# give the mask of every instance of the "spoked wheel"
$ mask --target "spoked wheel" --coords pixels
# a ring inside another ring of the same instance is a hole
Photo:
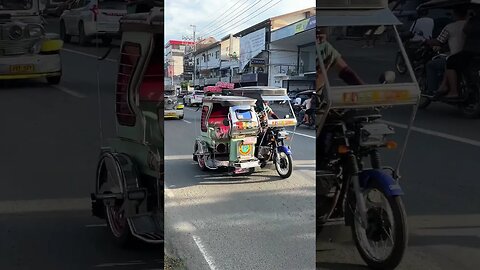
[[[399,74],[404,75],[407,71],[407,67],[405,63],[405,61],[402,54],[399,52],[398,51],[396,58],[396,68]]]
[[[110,201],[104,201],[105,213],[109,230],[115,242],[121,246],[126,246],[134,241],[134,237],[131,232],[125,212],[123,208],[124,200],[123,198],[117,198]],[[124,194],[124,190],[122,180],[118,179],[118,181],[112,174],[107,172],[107,167],[113,167],[110,160],[105,158],[101,162],[99,168],[99,177],[98,190],[102,193],[109,193]]]
[[[275,157],[274,158],[275,167],[279,175],[283,178],[287,178],[291,176],[293,169],[293,164],[291,156],[283,152],[278,152],[278,157],[279,158]]]
[[[375,182],[369,189],[365,190],[364,194],[367,210],[367,224],[365,229],[362,225],[357,211],[353,220],[352,231],[353,237],[358,250],[361,256],[370,267],[374,269],[394,269],[400,262],[404,254],[407,244],[407,238],[406,215],[402,201],[399,196],[388,197],[378,183]]]
[[[108,226],[110,231],[116,242],[123,246],[128,244],[133,240],[133,236],[131,234],[129,225],[127,219],[125,215],[125,211],[122,207],[123,202],[119,202],[112,205],[105,207],[106,213]]]

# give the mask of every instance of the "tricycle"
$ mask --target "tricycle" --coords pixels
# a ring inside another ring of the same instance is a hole
[[[0,41],[0,80],[26,79],[45,78],[49,84],[59,84],[62,74],[62,67],[60,53],[63,43],[57,34],[50,33],[46,33],[46,22],[40,14],[40,0],[27,0],[23,1],[13,0],[2,0],[0,4]]]
[[[256,100],[252,98],[220,95],[208,95],[203,98],[201,110],[201,135],[196,138],[194,146],[193,160],[197,162],[200,170],[215,170],[221,168],[227,168],[231,174],[249,174],[254,172],[255,168],[260,166],[258,159],[254,156],[259,126],[258,118],[255,112],[254,107]]]
[[[329,1],[317,7],[317,78],[316,83],[318,104],[316,116],[317,134],[316,164],[317,168],[317,232],[321,232],[326,225],[344,225],[350,227],[356,247],[364,261],[373,269],[393,269],[399,265],[407,248],[408,234],[405,208],[402,201],[403,191],[399,183],[400,178],[399,169],[405,153],[407,143],[420,99],[420,93],[411,64],[408,59],[396,27],[400,23],[388,8],[387,1],[373,1],[361,4],[359,0],[352,6],[346,2]],[[337,39],[337,35],[348,27],[361,28],[381,25],[392,29],[397,41],[377,45],[377,49],[361,49],[362,41]],[[412,108],[405,125],[399,125],[406,128],[405,137],[396,168],[384,166],[381,159],[382,149],[391,150],[396,149],[398,144],[392,137],[398,137],[390,122],[383,119],[382,112],[389,112],[389,116],[395,115],[397,120],[409,110],[398,110],[399,106]],[[393,57],[399,49],[402,53],[408,73],[397,83],[395,73],[384,69],[394,65]]]
[[[184,117],[184,104],[180,102],[179,101],[179,97],[176,92],[176,90],[171,87],[169,87],[165,86],[164,91],[164,102],[165,110],[164,115],[165,119],[170,118],[179,119],[183,119]]]
[[[107,220],[108,227],[114,240],[122,246],[130,244],[134,240],[138,239],[151,243],[163,243],[163,191],[164,179],[163,156],[164,147],[163,136],[164,99],[163,52],[163,10],[159,7],[152,7],[150,12],[125,15],[120,21],[120,28],[122,35],[116,84],[115,105],[116,124],[117,132],[116,137],[108,140],[108,146],[102,147],[96,173],[95,190],[91,195],[93,215]]]
[[[287,178],[292,174],[293,168],[292,153],[290,147],[284,143],[291,138],[286,129],[288,127],[296,127],[297,121],[291,105],[290,98],[287,94],[287,89],[274,87],[262,86],[253,86],[233,89],[230,92],[235,96],[249,97],[256,100],[256,109],[260,123],[260,131],[258,135],[257,148],[254,155],[259,159],[262,168],[266,166],[269,162],[273,162],[280,177]],[[294,133],[294,130],[290,132]]]

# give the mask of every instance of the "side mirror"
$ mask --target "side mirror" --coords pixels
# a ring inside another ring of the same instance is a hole
[[[284,119],[289,119],[290,117],[290,115],[286,114],[288,115],[285,115]]]
[[[381,75],[379,79],[379,82],[382,84],[390,84],[395,82],[396,77],[395,72],[391,71],[387,71]]]
[[[230,124],[228,119],[224,119],[223,121],[223,125],[225,126],[229,126]]]

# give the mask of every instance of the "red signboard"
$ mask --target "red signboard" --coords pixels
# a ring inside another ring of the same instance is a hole
[[[216,87],[222,88],[225,89],[234,89],[234,85],[233,83],[221,82],[222,81],[216,83]]]

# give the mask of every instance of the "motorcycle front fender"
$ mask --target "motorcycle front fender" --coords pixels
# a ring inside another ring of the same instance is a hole
[[[404,193],[400,186],[392,176],[381,170],[373,169],[362,171],[359,175],[359,180],[361,188],[366,188],[371,187],[372,183],[376,180],[380,184],[387,196],[395,196],[404,195]]]
[[[277,149],[278,152],[283,152],[288,155],[292,155],[292,153],[289,147],[285,146],[279,146]]]

